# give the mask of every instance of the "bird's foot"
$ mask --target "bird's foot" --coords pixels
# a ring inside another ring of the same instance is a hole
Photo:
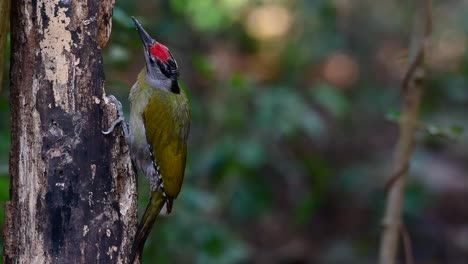
[[[128,138],[129,132],[128,126],[129,125],[124,122],[125,120],[123,112],[123,108],[121,102],[116,99],[115,96],[111,95],[107,97],[117,108],[117,114],[118,118],[113,122],[108,130],[104,131],[101,132],[106,135],[110,134],[114,130],[117,125],[121,124],[124,134],[125,138]]]

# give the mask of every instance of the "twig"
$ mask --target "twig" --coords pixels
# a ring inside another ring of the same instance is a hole
[[[431,0],[425,0],[423,9],[417,10],[424,10],[424,26],[419,28],[420,31],[413,32],[410,54],[410,63],[402,83],[402,92],[403,102],[401,120],[399,123],[399,139],[395,149],[392,174],[387,184],[388,193],[387,200],[383,222],[383,228],[380,247],[379,260],[379,264],[395,264],[397,257],[398,242],[402,229],[402,210],[404,198],[404,190],[407,173],[415,144],[415,135],[418,128],[419,111],[423,87],[423,81],[425,76],[424,67],[424,61],[427,54],[427,48],[432,28]],[[407,238],[409,238],[407,231],[406,233]],[[418,26],[414,28],[418,30]]]
[[[409,162],[406,163],[402,165],[398,170],[394,172],[392,176],[388,179],[385,185],[385,194],[388,195],[389,191],[393,185],[400,177],[405,176],[409,169]]]
[[[411,238],[407,230],[405,225],[402,225],[401,230],[402,239],[403,243],[403,246],[405,254],[405,258],[406,264],[414,264],[414,257],[412,247]]]

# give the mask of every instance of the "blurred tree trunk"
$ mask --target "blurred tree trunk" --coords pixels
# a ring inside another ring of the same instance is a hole
[[[0,1],[0,93],[2,89],[2,83],[3,77],[4,67],[6,48],[6,38],[8,30],[9,22],[10,4],[10,0],[4,0]]]
[[[136,197],[136,179],[133,173],[128,149],[119,127],[111,136],[104,136],[100,131],[108,128],[116,116],[115,106],[108,101],[104,93],[104,77],[101,49],[106,43],[110,34],[113,0],[90,1],[80,0],[61,0],[57,1],[39,0],[19,0],[12,4],[11,31],[12,50],[11,69],[11,106],[12,142],[10,156],[11,183],[10,188],[11,201],[6,206],[6,224],[4,236],[4,263],[125,263],[131,247],[131,241],[135,231],[137,202]]]

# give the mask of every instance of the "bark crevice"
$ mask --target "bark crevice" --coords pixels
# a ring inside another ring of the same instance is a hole
[[[11,37],[12,43],[11,74],[12,145],[10,155],[11,201],[7,203],[4,256],[5,263],[68,263],[72,260],[83,263],[125,263],[130,248],[136,222],[136,180],[132,170],[128,147],[120,128],[107,137],[100,132],[107,128],[117,116],[115,107],[104,95],[104,75],[101,50],[110,36],[113,1],[45,1],[19,0],[12,9]]]

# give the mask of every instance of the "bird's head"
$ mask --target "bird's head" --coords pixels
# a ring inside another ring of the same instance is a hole
[[[139,33],[142,42],[143,42],[146,65],[146,80],[151,86],[169,91],[175,93],[180,93],[178,82],[179,73],[177,63],[168,48],[162,44],[156,41],[147,33],[139,22],[133,17],[132,18]]]

